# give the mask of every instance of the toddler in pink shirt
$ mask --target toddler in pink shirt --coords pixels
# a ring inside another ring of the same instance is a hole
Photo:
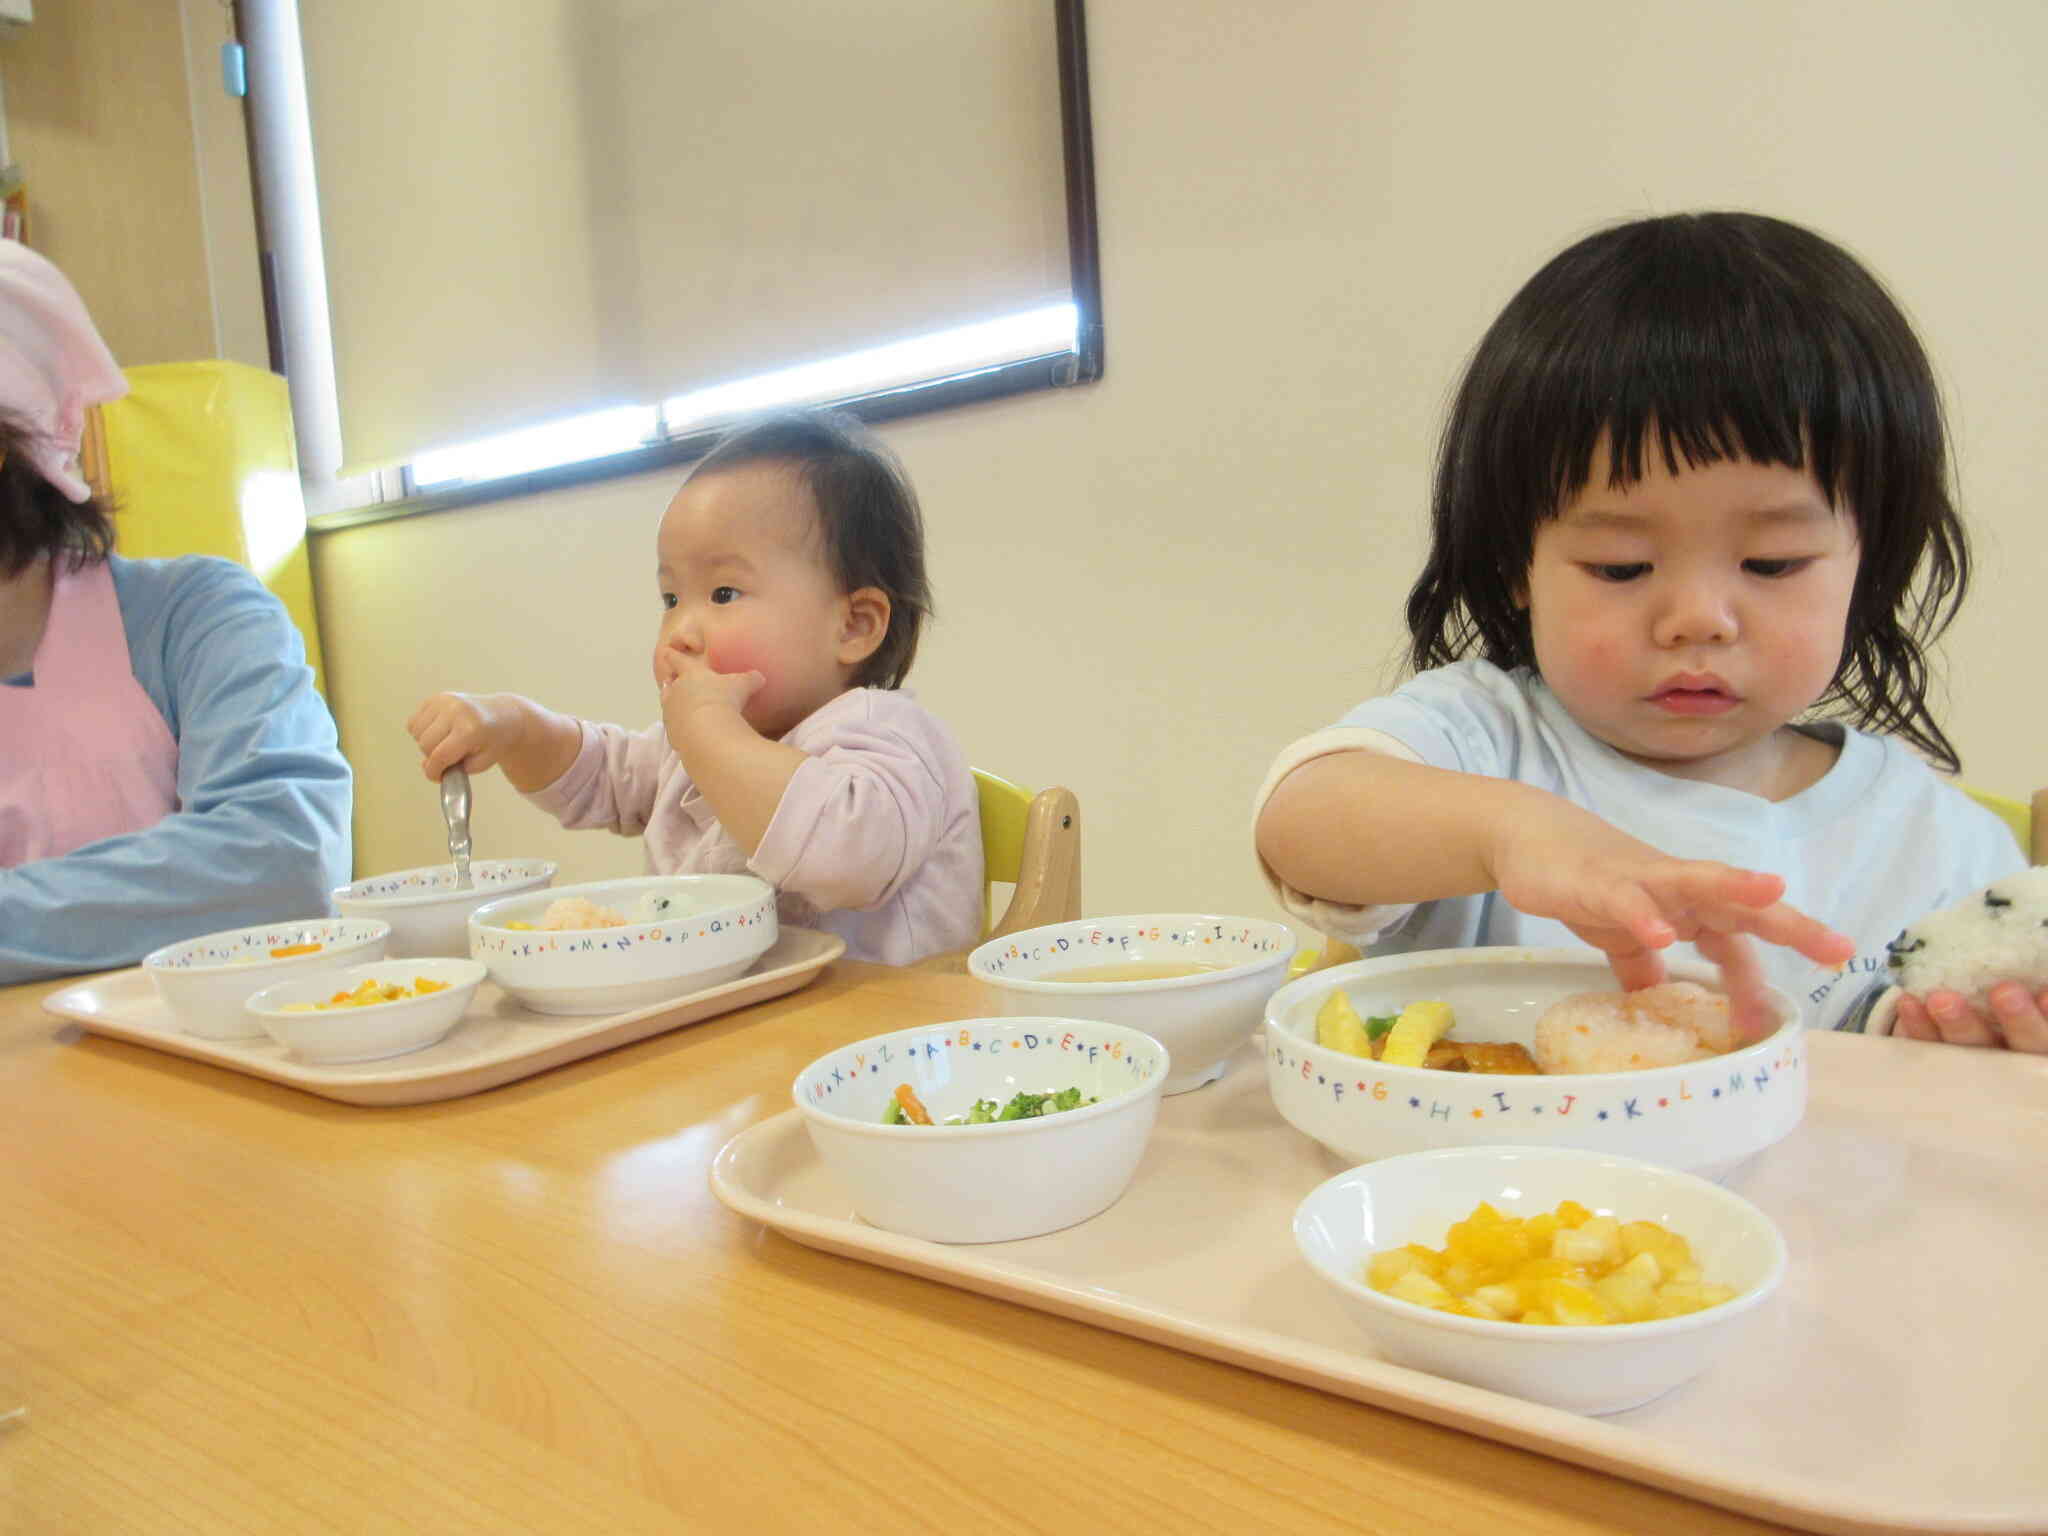
[[[941,723],[902,689],[930,601],[916,497],[892,455],[861,426],[830,412],[781,412],[729,433],[696,466],[668,507],[657,532],[657,576],[663,611],[652,662],[663,718],[639,733],[558,713],[520,695],[440,693],[424,701],[408,723],[433,781],[453,767],[502,769],[512,784],[568,826],[644,835],[649,867],[659,873],[753,872],[778,887],[782,922],[840,933],[851,957],[899,965],[973,943],[980,935],[984,878],[975,784],[960,746]]]

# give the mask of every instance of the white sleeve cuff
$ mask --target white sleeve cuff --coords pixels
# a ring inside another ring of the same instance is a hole
[[[1261,857],[1260,871],[1270,891],[1289,917],[1318,932],[1363,949],[1406,920],[1415,909],[1414,903],[1363,907],[1311,897],[1284,884]],[[1280,753],[1257,791],[1253,808],[1254,825],[1277,784],[1295,769],[1316,758],[1346,751],[1371,751],[1420,764],[1423,759],[1406,744],[1381,731],[1359,727],[1334,727],[1299,739]]]

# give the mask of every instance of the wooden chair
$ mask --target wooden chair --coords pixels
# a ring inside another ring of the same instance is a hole
[[[1080,816],[1077,798],[1070,789],[1055,787],[1034,793],[999,776],[975,769],[985,867],[983,939],[1081,917],[1080,854]],[[927,957],[917,968],[961,972],[965,970],[966,950]],[[994,886],[1000,882],[1014,887],[1000,919],[994,916]]]
[[[2005,821],[2033,865],[2048,865],[2048,789],[2037,790],[2032,796],[2031,804],[1963,784],[1964,791],[1980,804],[1991,810]]]

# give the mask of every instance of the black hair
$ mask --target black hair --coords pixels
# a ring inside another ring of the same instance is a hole
[[[0,574],[16,576],[38,560],[67,556],[76,568],[105,559],[113,549],[115,533],[110,506],[96,496],[75,504],[28,462],[25,449],[35,438],[26,423],[0,412]]]
[[[1948,626],[1966,593],[1971,565],[1967,539],[1949,491],[1947,427],[1930,363],[1902,310],[1865,266],[1832,242],[1794,223],[1745,212],[1706,212],[1641,219],[1588,236],[1552,259],[1519,290],[1482,338],[1458,386],[1439,448],[1432,502],[1432,551],[1407,600],[1411,664],[1419,671],[1472,653],[1503,668],[1535,665],[1527,612],[1516,603],[1531,564],[1536,529],[1587,485],[1602,434],[1610,445],[1608,482],[1619,489],[1639,481],[1652,436],[1671,472],[1733,458],[1809,471],[1835,508],[1852,516],[1862,546],[1841,660],[1819,707],[1835,706],[1872,730],[1899,735],[1951,773],[1959,758],[1928,708],[1926,647]]]
[[[923,623],[933,610],[925,564],[923,524],[916,495],[899,461],[868,428],[841,411],[793,408],[759,416],[730,429],[693,468],[690,478],[756,463],[786,463],[812,496],[828,564],[843,594],[865,587],[879,588],[890,600],[889,626],[880,646],[856,669],[853,685],[900,688],[914,659]]]

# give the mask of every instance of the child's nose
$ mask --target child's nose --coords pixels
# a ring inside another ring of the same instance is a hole
[[[1656,621],[1656,639],[1663,646],[1680,646],[1690,644],[1726,643],[1734,639],[1737,632],[1736,618],[1727,593],[1717,583],[1698,581],[1674,583]]]

